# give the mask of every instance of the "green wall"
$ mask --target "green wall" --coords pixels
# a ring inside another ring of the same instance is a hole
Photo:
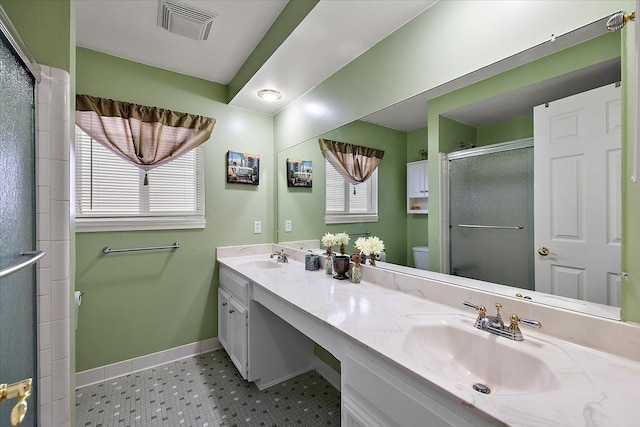
[[[424,246],[428,245],[428,214],[407,214],[407,265],[410,266],[415,266],[412,249],[415,246]],[[428,130],[426,127],[407,133],[407,153],[406,162],[410,162],[423,160],[420,150],[427,150],[428,146]],[[406,191],[406,182],[405,184],[405,193]],[[406,208],[406,201],[404,207]]]
[[[429,153],[448,152],[459,149],[458,141],[452,140],[451,119],[442,118],[448,111],[508,92],[620,56],[621,52],[620,32],[604,34],[605,35],[521,66],[428,101],[429,143]],[[439,198],[430,196],[429,202],[430,220],[429,224],[430,270],[439,271],[439,247],[440,231]],[[429,156],[429,177],[430,189],[439,188],[439,161],[437,157]],[[461,135],[457,130],[456,136]]]
[[[0,4],[4,9],[38,63],[55,67],[71,72],[72,54],[71,41],[75,42],[75,20],[70,20],[75,6],[68,0],[0,0]]]
[[[406,133],[361,121],[356,121],[320,136],[320,137],[385,150],[384,158],[379,166],[378,185],[378,205],[379,221],[370,223],[326,225],[324,219],[324,161],[319,148],[317,137],[278,153],[278,214],[279,242],[308,239],[319,239],[325,232],[358,232],[366,230],[379,237],[385,242],[388,262],[406,264],[406,234],[397,230],[406,230]],[[299,158],[313,161],[313,188],[289,188],[286,184],[286,158]],[[284,233],[284,220],[292,220],[292,233]],[[349,245],[349,251],[353,252],[354,238]]]
[[[217,121],[212,137],[205,145],[206,159],[206,229],[184,230],[76,233],[76,289],[85,291],[76,338],[77,372],[217,336],[217,277],[215,248],[219,246],[273,242],[274,219],[271,204],[275,198],[274,187],[272,117],[225,105],[226,87],[221,85],[124,60],[86,49],[77,48],[77,93],[93,95],[214,117]],[[225,154],[228,150],[257,152],[261,155],[260,186],[226,184]],[[103,255],[101,249],[108,245],[115,248],[164,245],[175,241],[180,243],[180,250]],[[253,220],[261,220],[263,234],[253,235]]]
[[[623,320],[640,323],[640,264],[637,260],[640,260],[640,224],[640,184],[631,182],[629,178],[633,173],[634,157],[640,149],[640,145],[634,148],[633,144],[640,144],[640,141],[635,141],[635,126],[638,122],[638,113],[635,108],[637,87],[638,83],[636,73],[636,44],[634,36],[635,27],[631,25],[628,30],[623,32],[622,43],[623,54],[622,61],[623,119],[622,175],[623,179],[622,186],[622,226],[624,232],[622,246],[622,270],[628,273],[627,277],[622,279],[622,299],[621,316]]]
[[[476,145],[482,146],[505,142],[533,137],[533,114],[531,114],[499,123],[476,128]]]
[[[440,152],[447,153],[457,151],[461,149],[460,143],[463,142],[476,145],[476,128],[439,115],[438,119],[439,125],[433,126],[439,128],[439,135],[440,145],[439,150],[433,150],[433,152]],[[437,196],[438,192],[438,188],[436,180],[432,183],[430,179],[430,195]],[[439,161],[436,156],[435,160],[430,160],[429,167],[437,167]],[[431,209],[431,200],[429,203]]]

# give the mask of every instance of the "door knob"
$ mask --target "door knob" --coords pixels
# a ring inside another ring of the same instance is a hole
[[[537,249],[538,254],[542,256],[546,256],[550,254],[552,255],[556,255],[555,253],[551,252],[550,251],[547,247],[542,246]]]
[[[0,402],[17,397],[18,401],[11,412],[11,425],[16,426],[22,423],[26,415],[28,407],[27,400],[30,397],[32,388],[32,379],[30,378],[13,384],[0,384]]]

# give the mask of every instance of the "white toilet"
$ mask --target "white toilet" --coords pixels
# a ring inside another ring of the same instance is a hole
[[[413,252],[414,262],[415,268],[426,270],[430,269],[429,268],[429,246],[417,246],[413,248]]]

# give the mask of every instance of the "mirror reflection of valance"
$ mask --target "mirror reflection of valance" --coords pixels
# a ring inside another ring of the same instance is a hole
[[[322,154],[329,163],[350,183],[354,185],[367,181],[371,176],[381,161],[384,155],[384,151],[372,148],[341,142],[324,139],[319,139],[319,143]]]
[[[76,95],[76,124],[93,139],[119,156],[145,171],[149,170],[171,161],[185,154],[205,142],[210,138],[215,122],[213,118],[190,114],[85,95]]]

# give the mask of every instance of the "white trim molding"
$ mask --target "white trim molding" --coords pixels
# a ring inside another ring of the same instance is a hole
[[[222,348],[217,338],[212,338],[206,340],[200,341],[126,360],[76,373],[75,377],[76,381],[76,389],[130,374],[147,369],[156,367],[164,364],[210,352]]]

